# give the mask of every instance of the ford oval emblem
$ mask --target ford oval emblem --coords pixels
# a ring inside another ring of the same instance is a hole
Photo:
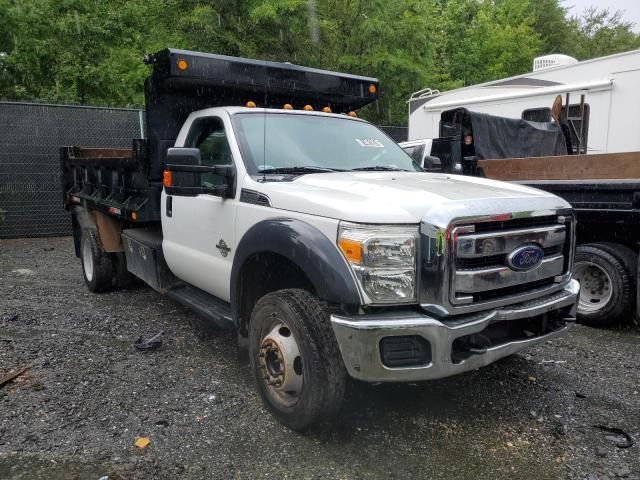
[[[544,251],[539,245],[527,244],[529,245],[524,245],[517,248],[507,257],[507,262],[510,268],[517,271],[526,271],[534,269],[540,265],[544,256]]]

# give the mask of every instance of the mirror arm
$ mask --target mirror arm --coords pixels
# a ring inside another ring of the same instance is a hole
[[[166,168],[171,171],[178,172],[205,173],[211,173],[225,177],[231,177],[235,174],[235,170],[233,166],[224,166],[216,165],[212,166],[200,165],[185,165],[167,164]]]

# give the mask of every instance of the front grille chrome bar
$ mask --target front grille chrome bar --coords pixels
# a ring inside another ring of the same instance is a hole
[[[563,273],[564,259],[564,255],[558,255],[553,257],[545,258],[537,268],[529,271],[514,271],[506,266],[498,266],[484,269],[464,270],[459,270],[455,272],[454,288],[457,294],[470,294],[489,291],[538,281],[550,277],[554,277]]]
[[[563,225],[555,225],[541,228],[498,231],[476,234],[466,234],[458,238],[457,245],[456,258],[476,258],[510,253],[515,249],[520,246],[527,243],[534,243],[546,248],[561,245],[566,241],[566,227]]]

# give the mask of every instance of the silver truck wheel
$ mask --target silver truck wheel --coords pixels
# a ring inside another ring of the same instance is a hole
[[[575,264],[575,278],[580,281],[579,310],[582,312],[593,312],[603,308],[612,299],[612,284],[611,279],[607,272],[602,268],[595,264],[586,262],[580,262]]]
[[[86,235],[82,235],[82,264],[85,276],[87,281],[90,282],[93,280],[94,273],[93,262],[92,245],[91,247],[90,238]]]
[[[270,395],[274,396],[279,402],[288,407],[295,405],[299,399],[303,389],[303,375],[302,360],[298,345],[288,326],[281,322],[276,321],[275,326],[261,341],[258,357],[258,365]]]

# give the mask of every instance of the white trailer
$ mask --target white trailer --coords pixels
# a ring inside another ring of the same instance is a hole
[[[551,55],[534,59],[533,72],[526,74],[443,92],[426,88],[413,94],[408,101],[409,111],[409,140],[436,138],[440,136],[439,125],[441,112],[461,106],[473,111],[506,117],[537,121],[549,121],[551,107],[556,96],[562,95],[565,106],[568,93],[570,107],[568,113],[576,133],[582,132],[580,153],[604,153],[640,151],[640,137],[637,133],[637,124],[640,115],[640,50],[627,52],[580,62],[564,55]],[[580,103],[584,94],[584,114],[580,115]]]

